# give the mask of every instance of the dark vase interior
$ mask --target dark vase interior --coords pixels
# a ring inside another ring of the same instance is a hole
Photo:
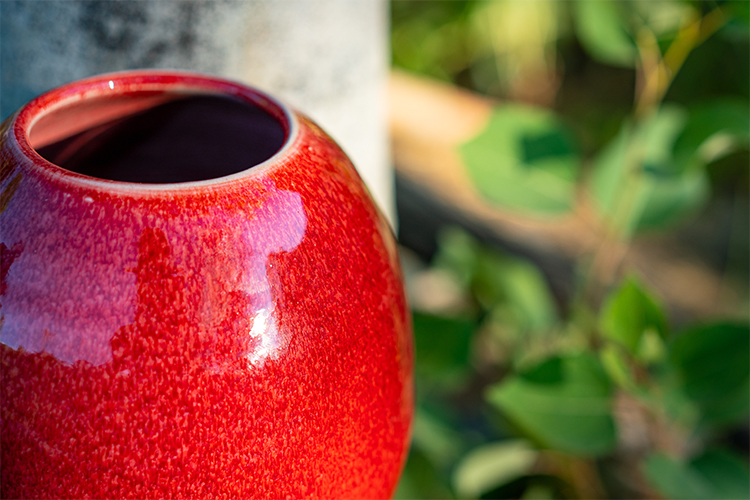
[[[174,97],[157,101],[154,105],[80,130],[76,125],[78,114],[71,112],[66,115],[66,107],[52,112],[54,125],[58,130],[54,141],[40,146],[31,141],[37,152],[45,159],[68,170],[102,179],[142,183],[174,183],[212,179],[229,175],[248,169],[263,162],[280,150],[284,143],[286,132],[279,120],[266,110],[256,105],[230,97],[206,94]],[[97,112],[101,113],[106,104],[105,96],[97,106]],[[64,133],[67,124],[72,132],[69,136]],[[43,121],[33,127],[45,127]]]

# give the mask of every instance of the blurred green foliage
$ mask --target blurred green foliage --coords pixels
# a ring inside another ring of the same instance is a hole
[[[603,307],[600,315],[599,330],[603,337],[615,342],[626,349],[629,353],[646,361],[652,356],[644,346],[644,342],[649,334],[655,334],[664,339],[667,331],[666,322],[661,309],[656,302],[635,279],[629,278],[609,297]]]
[[[495,108],[486,128],[458,150],[479,192],[490,202],[528,217],[557,218],[575,210],[580,195],[589,200],[605,236],[597,255],[580,257],[572,297],[556,298],[539,268],[526,260],[482,245],[462,229],[449,228],[440,235],[439,249],[427,271],[450,277],[460,295],[459,311],[415,311],[417,409],[412,450],[397,498],[749,498],[750,480],[746,443],[750,408],[750,328],[746,320],[684,325],[641,277],[627,271],[602,278],[593,262],[613,260],[617,270],[623,258],[611,249],[628,246],[645,231],[667,234],[723,196],[747,207],[750,122],[750,3],[742,1],[423,1],[392,1],[392,43],[394,65],[506,100]],[[747,242],[735,241],[733,248],[747,261]]]
[[[560,357],[552,357],[529,369],[507,377],[500,383],[489,388],[486,395],[488,402],[499,409],[527,436],[541,446],[577,455],[594,456],[606,454],[614,448],[616,439],[611,400],[613,394],[611,383],[597,358],[588,353],[579,353]]]
[[[750,483],[748,479],[747,467],[746,463],[733,454],[720,450],[711,450],[696,458],[688,463],[684,463],[662,454],[653,454],[646,459],[643,466],[645,474],[660,494],[668,498],[713,500],[714,499],[742,499],[750,497]]]
[[[580,162],[576,146],[570,134],[551,111],[517,104],[507,104],[497,107],[484,131],[461,148],[461,153],[470,174],[480,192],[495,203],[538,214],[543,213],[556,214],[570,210],[573,204],[578,166]]]
[[[684,394],[695,403],[701,411],[702,423],[709,425],[730,424],[743,421],[748,416],[750,387],[750,333],[746,325],[719,324],[691,329],[675,340],[670,347],[670,363],[679,373]]]
[[[635,480],[649,482],[644,494],[656,491],[667,498],[745,498],[719,494],[744,492],[750,481],[747,460],[736,452],[712,447],[718,435],[746,422],[750,412],[750,327],[746,324],[721,322],[672,331],[660,301],[637,279],[630,277],[609,292],[598,314],[584,303],[575,306],[584,310],[564,316],[559,313],[540,272],[529,263],[484,247],[456,228],[444,232],[434,267],[451,274],[470,300],[460,318],[415,312],[418,403],[412,451],[398,498],[460,498],[483,497],[500,498],[518,490],[549,494],[548,498],[586,497],[587,485],[572,471],[587,461],[601,468],[614,458],[626,463]],[[599,495],[619,495],[596,479],[582,479],[593,483]],[[549,473],[558,478],[556,483],[549,482]]]

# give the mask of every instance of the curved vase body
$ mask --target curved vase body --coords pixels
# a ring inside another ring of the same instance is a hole
[[[4,123],[0,140],[0,443],[1,497],[162,497],[246,498],[251,497],[386,497],[392,495],[407,452],[413,403],[411,334],[394,239],[350,162],[335,144],[312,123],[256,91],[224,80],[184,73],[130,72],[97,77],[60,88],[36,99]],[[105,130],[119,119],[186,94],[226,96],[252,106],[278,122],[281,150],[255,167],[213,179],[165,184],[101,180],[60,168],[36,154],[65,135],[79,138]],[[70,108],[58,120],[55,109]]]

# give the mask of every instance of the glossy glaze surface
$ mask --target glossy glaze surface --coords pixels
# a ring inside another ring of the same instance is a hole
[[[127,73],[73,85],[35,101],[4,124],[0,149],[0,442],[1,497],[130,498],[161,497],[375,498],[391,496],[405,459],[413,407],[411,334],[394,239],[347,158],[323,132],[302,116],[287,117],[288,145],[269,161],[245,172],[205,182],[162,185],[143,185],[98,181],[59,169],[36,156],[23,135],[35,115],[91,87],[102,95],[111,79],[113,95],[122,96],[148,82],[153,93],[179,85],[253,100],[283,119],[283,113],[248,89],[220,80],[181,74]]]

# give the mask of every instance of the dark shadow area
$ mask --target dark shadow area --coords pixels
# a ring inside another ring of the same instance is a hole
[[[268,159],[282,147],[285,137],[284,129],[277,119],[261,108],[230,98],[221,96],[201,95],[171,101],[133,115],[102,124],[38,149],[38,153],[47,160],[71,171],[99,178],[118,181],[146,183],[171,183],[206,180],[236,173],[252,167]]]

